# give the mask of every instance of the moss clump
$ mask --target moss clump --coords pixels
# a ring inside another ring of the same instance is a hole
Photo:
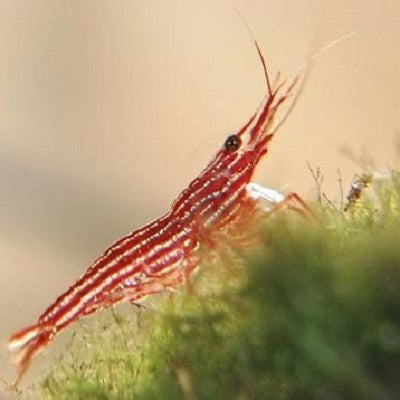
[[[290,211],[269,219],[260,226],[260,245],[240,260],[232,251],[230,258],[223,263],[203,266],[195,279],[193,291],[182,288],[179,294],[159,296],[156,310],[150,308],[143,310],[118,308],[118,316],[111,317],[108,311],[78,329],[77,338],[64,357],[35,391],[35,398],[54,399],[116,399],[341,399],[397,399],[400,392],[398,373],[400,369],[400,185],[398,174],[393,174],[393,179],[375,188],[375,200],[368,200],[346,215],[331,208],[320,209],[317,222],[298,221]]]

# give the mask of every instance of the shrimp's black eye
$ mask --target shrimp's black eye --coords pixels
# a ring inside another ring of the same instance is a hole
[[[232,135],[230,135],[226,140],[224,145],[225,149],[226,150],[230,152],[237,151],[239,148],[241,144],[241,140],[239,136],[234,134]]]

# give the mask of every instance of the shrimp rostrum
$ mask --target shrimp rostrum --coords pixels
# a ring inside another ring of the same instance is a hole
[[[17,383],[28,367],[36,353],[50,343],[59,332],[80,318],[96,311],[124,301],[138,302],[148,295],[158,293],[178,285],[185,281],[189,274],[201,263],[204,252],[200,250],[206,246],[207,239],[217,233],[226,233],[229,240],[229,229],[254,215],[253,211],[261,209],[260,205],[263,199],[274,205],[268,212],[281,207],[294,199],[301,210],[308,210],[303,201],[294,193],[284,196],[273,190],[265,188],[251,182],[255,169],[268,150],[269,143],[291,110],[291,106],[279,121],[275,118],[280,106],[292,96],[292,105],[296,98],[295,90],[298,78],[289,83],[280,82],[278,76],[274,85],[270,82],[264,58],[256,41],[256,46],[263,68],[267,84],[266,96],[255,114],[234,134],[229,135],[211,161],[177,198],[165,215],[120,239],[105,251],[72,286],[57,298],[40,316],[35,324],[18,331],[9,338],[8,347],[13,354],[17,370]]]

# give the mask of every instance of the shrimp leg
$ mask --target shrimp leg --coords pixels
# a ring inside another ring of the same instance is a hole
[[[268,215],[273,213],[277,211],[286,205],[288,205],[290,208],[306,217],[312,214],[311,210],[304,200],[296,193],[292,192],[286,195],[284,195],[276,190],[264,187],[254,182],[250,182],[246,187],[246,191],[251,198],[255,200],[262,199],[269,203],[274,205],[266,209]],[[292,203],[296,201],[296,205],[292,206],[290,203]]]
[[[189,285],[189,290],[191,286],[189,280],[189,276],[194,269],[199,266],[199,261],[197,257],[192,257],[183,261],[182,265],[167,272],[157,274],[157,276],[147,281],[137,285],[127,286],[115,292],[110,294],[108,300],[110,304],[113,304],[121,302],[129,301],[136,304],[149,295],[150,295],[170,290],[174,287],[179,285],[186,281]]]

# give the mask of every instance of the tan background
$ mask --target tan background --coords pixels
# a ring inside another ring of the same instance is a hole
[[[3,342],[12,331],[35,321],[40,312],[78,276],[113,240],[166,211],[173,199],[208,161],[228,133],[235,131],[252,113],[263,97],[265,85],[253,44],[233,9],[234,4],[246,16],[267,56],[270,69],[291,77],[311,52],[354,30],[368,29],[318,57],[299,104],[271,147],[269,157],[259,166],[257,182],[280,189],[297,191],[310,199],[313,183],[305,162],[320,166],[326,177],[326,191],[333,200],[340,198],[335,171],[340,167],[345,183],[361,168],[340,152],[343,145],[358,154],[370,154],[379,170],[400,165],[395,147],[399,145],[400,55],[400,2],[377,0],[172,1],[45,1],[0,0],[0,337]],[[3,351],[0,360],[0,377],[9,379],[12,371]],[[46,358],[41,355],[30,376]]]

